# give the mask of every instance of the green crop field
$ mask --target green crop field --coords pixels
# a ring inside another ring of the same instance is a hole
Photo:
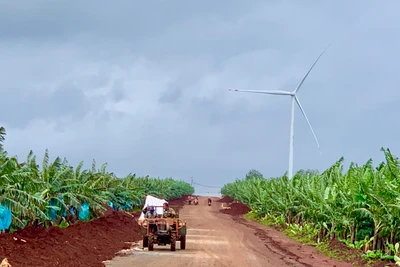
[[[266,179],[257,171],[250,171],[244,179],[237,179],[234,183],[225,184],[220,193],[248,205],[252,210],[250,215],[259,220],[267,221],[272,224],[285,226],[291,231],[307,237],[317,243],[334,239],[338,239],[350,247],[359,249],[364,251],[364,257],[379,259],[394,259],[399,262],[398,254],[400,237],[400,172],[399,161],[391,154],[390,150],[381,148],[386,160],[374,168],[372,160],[361,166],[351,163],[347,171],[343,168],[343,157],[321,174],[316,171],[298,171],[290,181],[286,175],[282,177]]]
[[[116,177],[113,173],[106,171],[106,163],[97,169],[94,160],[91,169],[83,170],[83,163],[78,164],[75,168],[69,165],[67,161],[58,157],[50,162],[48,151],[46,151],[42,163],[38,164],[36,157],[31,150],[25,161],[21,162],[15,157],[8,155],[3,146],[6,133],[4,128],[0,126],[0,207],[4,213],[5,208],[12,212],[11,231],[31,225],[68,225],[68,217],[78,213],[84,204],[89,207],[87,219],[101,216],[107,204],[117,209],[132,211],[141,207],[147,194],[166,199],[177,198],[194,192],[194,188],[189,184],[183,181],[178,181],[171,178],[164,179],[145,177],[136,177],[132,175],[122,178]]]

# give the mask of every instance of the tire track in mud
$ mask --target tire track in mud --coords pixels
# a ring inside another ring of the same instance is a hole
[[[241,224],[255,231],[253,234],[263,241],[266,248],[273,253],[279,256],[281,260],[285,262],[289,266],[300,266],[299,265],[306,267],[314,267],[311,264],[305,263],[300,260],[303,259],[299,256],[282,247],[280,243],[275,241],[272,237],[268,235],[267,231],[261,228],[251,224],[244,219],[238,216],[232,216],[232,219],[236,222]]]

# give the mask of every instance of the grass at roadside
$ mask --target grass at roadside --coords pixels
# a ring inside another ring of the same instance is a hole
[[[293,240],[301,243],[305,245],[309,245],[315,247],[317,251],[331,258],[343,261],[350,262],[356,266],[364,266],[368,263],[361,257],[362,251],[348,247],[343,243],[337,240],[330,241],[330,240],[317,242],[319,241],[315,239],[316,234],[314,229],[312,227],[302,226],[295,224],[290,225],[286,224],[283,217],[273,218],[269,217],[259,218],[252,211],[243,216],[249,220],[259,223],[264,226],[272,228],[281,232]],[[369,261],[368,265],[373,266],[377,261]]]

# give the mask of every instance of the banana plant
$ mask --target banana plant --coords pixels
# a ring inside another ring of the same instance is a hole
[[[57,157],[50,162],[49,150],[45,151],[41,165],[38,164],[33,151],[28,152],[25,162],[20,163],[16,157],[9,157],[3,146],[6,132],[4,128],[0,126],[0,205],[12,211],[12,218],[11,229],[19,229],[31,224],[38,225],[42,224],[46,226],[57,224],[62,228],[72,223],[84,213],[88,206],[90,218],[100,217],[108,204],[130,211],[142,205],[145,199],[146,195],[150,194],[162,198],[170,199],[193,193],[195,189],[188,183],[170,178],[165,179],[146,177],[137,177],[131,174],[123,178],[119,178],[113,172],[108,172],[106,162],[98,168],[94,159],[91,167],[88,171],[83,168],[83,162],[78,163],[75,168],[69,164],[67,160]],[[75,216],[74,220],[64,219]]]
[[[349,244],[359,244],[363,240],[372,239],[372,245],[371,249],[386,252],[390,250],[389,244],[394,245],[400,241],[400,166],[398,158],[394,157],[389,149],[381,148],[386,160],[374,168],[372,159],[360,166],[351,162],[348,171],[344,171],[344,161],[343,157],[322,173],[302,170],[297,172],[291,180],[285,174],[281,177],[265,179],[261,174],[252,176],[250,171],[243,179],[237,179],[233,182],[224,185],[221,190],[222,195],[227,195],[246,204],[252,208],[252,214],[261,218],[273,216],[280,218],[284,217],[286,224],[298,224],[297,229],[306,229],[302,225],[311,225],[317,229],[316,241],[328,238],[339,238]]]

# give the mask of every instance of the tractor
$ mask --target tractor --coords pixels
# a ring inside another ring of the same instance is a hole
[[[154,250],[154,244],[160,245],[164,246],[170,244],[170,251],[176,251],[176,242],[180,240],[180,249],[184,250],[186,246],[186,222],[182,221],[177,213],[177,218],[163,218],[161,214],[156,218],[147,218],[141,223],[140,227],[143,238],[143,247],[148,247],[149,252]]]

